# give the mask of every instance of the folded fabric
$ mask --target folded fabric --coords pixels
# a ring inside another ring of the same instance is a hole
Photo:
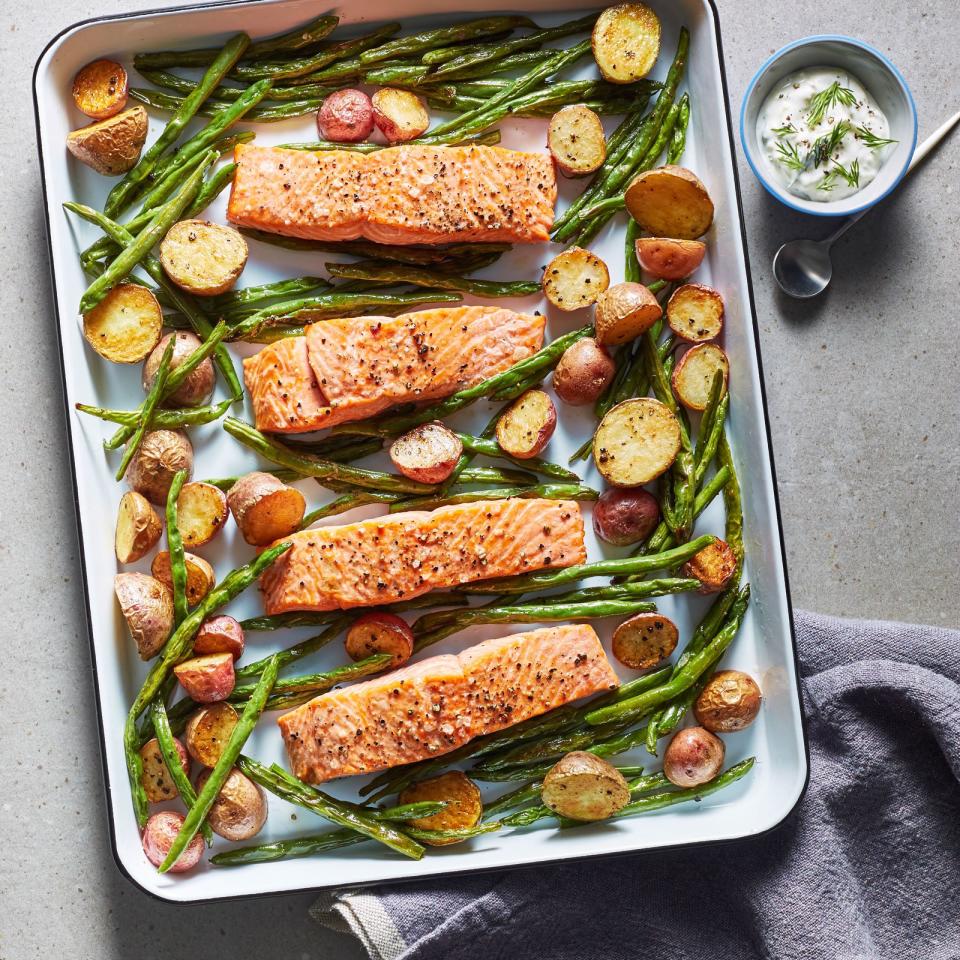
[[[673,960],[874,960],[957,960],[960,948],[960,632],[933,627],[832,618],[797,611],[796,625],[811,756],[810,786],[796,812],[768,836],[726,845],[648,853],[621,858],[377,888],[323,894],[311,912],[320,923],[356,935],[373,960],[486,960],[543,957],[553,960],[632,960],[664,957]]]

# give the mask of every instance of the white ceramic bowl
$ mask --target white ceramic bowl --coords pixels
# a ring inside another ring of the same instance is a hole
[[[740,123],[741,142],[749,165],[766,190],[787,206],[799,211],[819,216],[846,216],[869,208],[893,190],[906,173],[915,148],[917,133],[917,117],[914,102],[905,80],[895,66],[882,54],[863,42],[844,36],[823,35],[800,39],[780,49],[763,64],[748,86],[742,105]],[[821,66],[833,67],[847,71],[860,81],[886,115],[890,129],[890,137],[897,141],[874,180],[863,189],[845,198],[826,202],[806,200],[790,193],[778,180],[775,172],[763,152],[757,130],[758,114],[771,90],[788,75],[802,69]]]

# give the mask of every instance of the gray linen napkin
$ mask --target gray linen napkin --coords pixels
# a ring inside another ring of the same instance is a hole
[[[634,960],[639,957],[699,960],[754,958],[818,960],[957,960],[960,956],[960,632],[925,626],[838,619],[797,611],[796,623],[811,754],[809,790],[791,819],[766,837],[720,846],[642,854],[610,860],[392,886],[356,892],[335,891],[320,898],[311,912],[320,923],[356,935],[374,960],[492,960],[539,957],[555,960]]]

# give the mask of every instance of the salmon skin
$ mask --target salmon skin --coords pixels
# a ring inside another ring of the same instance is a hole
[[[365,238],[380,243],[399,245],[463,242],[546,242],[550,237],[557,191],[553,162],[547,153],[528,153],[487,146],[454,147],[403,145],[366,154],[336,150],[315,152],[240,144],[235,149],[236,169],[226,215],[232,223],[294,237],[331,241]]]
[[[327,526],[295,533],[283,539],[293,544],[264,574],[261,580],[267,614],[297,611],[326,611],[378,605],[414,598],[436,589],[447,589],[478,580],[570,566],[586,560],[583,519],[576,501],[516,499],[450,505],[431,511],[408,511],[339,526]]]
[[[619,682],[592,627],[580,624],[549,627],[483,642],[456,655],[435,656],[385,675],[324,694],[278,719],[294,775],[315,785],[342,776],[370,773],[444,754],[479,736],[493,733],[581,698],[616,688]]]
[[[487,379],[538,351],[543,343],[545,318],[491,306],[461,306],[413,312],[396,317],[361,317],[326,320],[309,326],[304,337],[284,338],[244,360],[244,377],[252,400],[257,429],[271,432],[291,433],[308,432],[372,416],[398,404],[438,399]]]

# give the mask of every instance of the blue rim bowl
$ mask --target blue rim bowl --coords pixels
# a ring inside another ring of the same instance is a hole
[[[740,139],[748,164],[763,187],[783,204],[797,211],[823,217],[846,216],[866,210],[886,197],[902,180],[910,165],[917,139],[917,116],[915,104],[906,81],[894,64],[881,53],[864,42],[842,35],[817,35],[794,41],[774,53],[759,69],[748,86],[743,99],[740,116]],[[887,116],[892,136],[898,140],[897,145],[885,160],[875,179],[863,189],[843,199],[823,202],[806,200],[790,193],[777,181],[775,173],[760,149],[756,128],[759,110],[772,88],[786,76],[798,70],[816,66],[826,66],[846,70],[859,79]]]

